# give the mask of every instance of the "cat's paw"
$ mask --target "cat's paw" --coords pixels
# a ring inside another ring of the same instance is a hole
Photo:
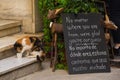
[[[21,53],[17,53],[17,55],[16,55],[18,59],[21,59],[22,58],[22,54]]]

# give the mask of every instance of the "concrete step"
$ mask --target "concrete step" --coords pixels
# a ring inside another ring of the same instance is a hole
[[[17,33],[21,31],[21,27],[22,23],[21,21],[10,20],[6,20],[0,19],[0,37],[1,37],[12,34]]]
[[[16,51],[14,50],[13,46],[16,40],[22,37],[27,36],[33,36],[42,37],[43,35],[43,33],[31,34],[27,34],[19,33],[17,34],[16,34],[4,37],[0,38],[0,60],[11,56],[16,55]]]
[[[43,69],[41,67],[41,63],[37,62],[36,58],[26,58],[26,57],[19,59],[15,56],[14,56],[0,60],[0,80],[15,80],[16,79],[27,75],[40,70]]]

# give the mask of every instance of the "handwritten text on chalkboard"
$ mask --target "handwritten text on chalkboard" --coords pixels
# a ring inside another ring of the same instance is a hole
[[[77,73],[81,73],[98,72],[109,72],[110,70],[109,64],[108,53],[105,43],[103,28],[100,23],[101,15],[97,14],[76,14],[78,15],[72,14],[63,14],[62,17],[63,21],[64,33],[65,45],[66,49],[66,53],[69,71],[70,74]]]

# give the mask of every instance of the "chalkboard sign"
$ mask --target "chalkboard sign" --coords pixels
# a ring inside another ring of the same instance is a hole
[[[105,27],[101,26],[100,19],[101,21],[101,16],[102,15],[93,13],[87,14],[70,14],[64,13],[63,15],[62,13],[62,18],[64,38],[66,51],[67,62],[68,66],[68,70],[69,74],[89,73],[100,72],[110,72],[109,58],[109,54],[106,46],[104,34],[104,28]]]

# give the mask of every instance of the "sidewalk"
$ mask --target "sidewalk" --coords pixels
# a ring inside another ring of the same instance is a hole
[[[51,68],[49,66],[49,62],[47,61],[42,63],[43,67],[43,70],[41,71],[36,72],[32,74],[16,80],[120,80],[120,68],[111,67],[111,72],[109,73],[92,73],[86,74],[88,73],[84,74],[70,75],[66,72],[68,71],[62,70],[57,70],[54,72],[52,72]]]

